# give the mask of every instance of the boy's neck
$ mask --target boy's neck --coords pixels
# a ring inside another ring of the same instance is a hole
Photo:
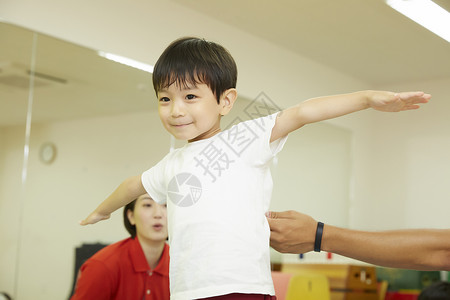
[[[195,139],[188,140],[188,143],[197,142],[197,141],[206,140],[215,136],[222,131],[220,127],[213,131],[209,132],[206,134],[202,134],[194,138]]]

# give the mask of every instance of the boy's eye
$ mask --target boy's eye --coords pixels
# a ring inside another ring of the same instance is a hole
[[[192,94],[188,94],[186,97],[186,99],[191,100],[195,99],[196,97],[196,96]]]
[[[158,100],[161,102],[168,102],[171,100],[167,97],[162,97]]]

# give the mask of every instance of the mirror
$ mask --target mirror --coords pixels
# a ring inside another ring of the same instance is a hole
[[[160,124],[150,74],[104,58],[95,51],[9,24],[0,23],[0,43],[5,46],[0,47],[0,167],[0,219],[2,223],[0,238],[0,267],[3,271],[0,276],[0,290],[6,291],[16,299],[67,299],[73,284],[75,249],[83,243],[112,243],[128,236],[122,224],[122,213],[116,212],[109,221],[86,227],[79,226],[78,221],[83,218],[109,194],[124,178],[141,173],[155,164],[168,152],[172,144],[176,147],[182,143],[172,143],[169,135]],[[351,152],[351,132],[325,123],[311,126],[301,132],[292,135],[273,167],[275,185],[271,209],[296,209],[314,215],[320,215],[323,220],[338,225],[347,225]],[[251,117],[244,110],[261,100],[260,95],[254,99],[239,99],[233,113],[223,120],[223,128],[237,117],[243,120]],[[334,207],[326,213],[319,209],[325,205]],[[292,161],[298,162],[298,169],[291,169]]]
[[[0,277],[0,289],[5,291],[12,295],[16,287],[17,277],[16,269],[18,260],[18,253],[21,246],[19,242],[22,230],[24,189],[24,178],[26,174],[25,149],[28,149],[28,140],[29,136],[26,132],[29,93],[30,83],[27,75],[16,71],[20,68],[29,71],[33,51],[35,47],[35,39],[36,35],[32,32],[9,24],[0,24],[0,41],[2,45],[0,49],[0,160],[0,237],[0,263],[2,271]]]

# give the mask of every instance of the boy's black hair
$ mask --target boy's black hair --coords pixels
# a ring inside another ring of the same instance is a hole
[[[185,37],[176,40],[168,46],[159,58],[154,67],[153,76],[153,85],[156,93],[166,88],[175,83],[181,87],[185,87],[189,84],[194,85],[201,83],[207,84],[216,97],[218,104],[221,95],[228,89],[236,87],[237,75],[237,69],[236,64],[230,53],[223,47],[216,43],[193,37]]]
[[[123,213],[123,217],[124,225],[127,231],[128,231],[132,238],[135,238],[136,236],[136,226],[131,224],[128,218],[127,214],[128,210],[134,211],[135,205],[137,201],[137,199],[136,199],[131,202],[127,204],[124,208]]]

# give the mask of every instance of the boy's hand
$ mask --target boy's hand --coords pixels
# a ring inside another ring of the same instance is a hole
[[[79,222],[82,226],[86,225],[93,224],[97,223],[98,221],[105,220],[110,218],[110,214],[106,215],[98,213],[95,211],[94,211],[85,219]]]
[[[375,91],[370,94],[369,99],[369,106],[374,109],[381,111],[388,112],[397,112],[407,110],[418,109],[420,106],[417,104],[423,103],[427,103],[432,96],[423,92],[404,92],[400,93],[386,92],[379,92]]]

